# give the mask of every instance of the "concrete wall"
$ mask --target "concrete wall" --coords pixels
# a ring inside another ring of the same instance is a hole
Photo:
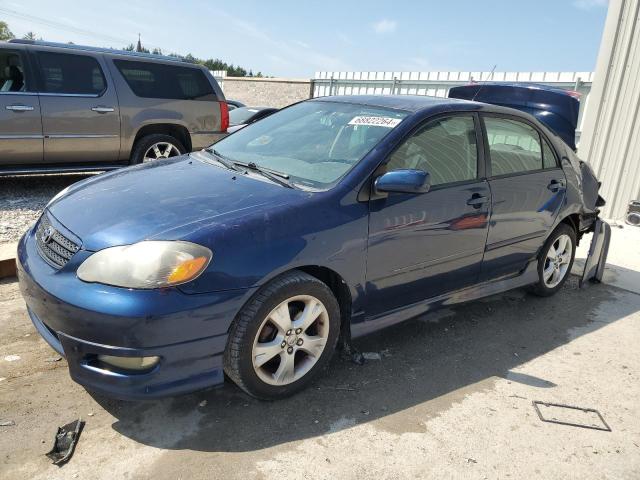
[[[297,79],[271,78],[224,77],[221,83],[226,98],[240,101],[248,106],[260,106],[283,107],[296,102],[310,98],[311,80]]]
[[[630,200],[640,199],[640,0],[611,0],[599,53],[592,87],[590,107],[585,115],[582,139],[578,149],[578,155],[592,165],[602,183],[601,194],[607,202],[602,214],[609,218],[622,218]]]

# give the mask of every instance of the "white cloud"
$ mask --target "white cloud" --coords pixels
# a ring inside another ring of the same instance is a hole
[[[610,0],[574,0],[573,5],[577,8],[584,10],[591,10],[596,8],[607,7]]]
[[[397,23],[395,20],[383,19],[379,21],[372,24],[373,30],[378,34],[393,33],[397,28]]]
[[[282,70],[299,70],[303,68],[309,71],[350,71],[354,69],[339,57],[321,52],[314,49],[305,42],[285,40],[273,37],[268,33],[253,23],[239,19],[223,11],[216,9],[216,16],[225,18],[232,27],[244,36],[248,36],[259,42],[260,46],[266,51],[265,57]],[[278,52],[277,56],[269,52]]]

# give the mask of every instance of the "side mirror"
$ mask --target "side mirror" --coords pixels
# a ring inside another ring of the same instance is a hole
[[[397,192],[398,193],[411,193],[416,194],[425,193],[429,191],[431,185],[429,173],[421,170],[403,169],[399,169],[388,172],[377,178],[374,183],[374,188],[376,192],[385,193]]]

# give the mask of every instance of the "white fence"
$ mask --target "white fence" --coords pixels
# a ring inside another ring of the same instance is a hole
[[[224,90],[224,80],[227,74],[227,71],[216,71],[210,70],[210,72],[214,77],[222,89]]]
[[[581,92],[577,139],[581,133],[583,116],[588,104],[593,72],[316,72],[312,85],[312,97],[335,95],[379,95],[390,94],[446,97],[450,88],[472,82],[492,81],[501,82],[519,82],[543,84]]]

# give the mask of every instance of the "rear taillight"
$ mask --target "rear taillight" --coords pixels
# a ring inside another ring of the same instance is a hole
[[[579,92],[571,90],[567,90],[566,93],[571,96],[575,98],[580,99],[580,97],[583,95]]]
[[[226,132],[229,126],[229,111],[227,103],[223,101],[219,102],[220,107],[221,129],[222,132]]]

